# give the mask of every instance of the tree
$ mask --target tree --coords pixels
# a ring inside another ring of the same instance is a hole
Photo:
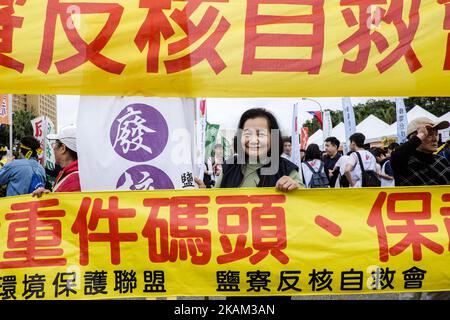
[[[448,112],[449,112],[450,101],[450,97],[412,97],[405,99],[405,105],[408,111],[416,105],[418,105],[422,107],[431,113],[438,117],[440,117]]]
[[[329,110],[330,112],[331,117],[332,121],[332,126],[334,127],[338,125],[339,123],[344,121],[343,114],[343,112],[341,111],[335,111]]]
[[[320,124],[316,117],[315,116],[312,120],[308,120],[304,123],[303,127],[307,127],[308,129],[309,136],[310,136],[320,129],[321,129],[321,125]]]
[[[19,140],[23,137],[29,135],[33,135],[33,128],[31,124],[31,120],[37,117],[31,112],[27,110],[19,110],[13,113],[13,139],[15,140]]]

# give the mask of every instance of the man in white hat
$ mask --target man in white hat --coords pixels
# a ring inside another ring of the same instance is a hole
[[[58,134],[48,134],[46,139],[53,140],[52,144],[55,157],[55,162],[63,168],[56,178],[53,188],[53,192],[81,192],[79,173],[78,172],[78,159],[77,150],[76,133],[77,131],[75,126],[67,126],[61,130]],[[32,195],[39,197],[44,193],[48,193],[51,191],[40,187]]]
[[[435,185],[450,185],[450,162],[444,157],[434,154],[438,148],[438,130],[446,129],[450,125],[448,121],[442,121],[436,122],[424,117],[420,117],[410,122],[407,128],[407,136],[409,140],[405,143],[398,147],[396,151],[392,153],[391,162],[394,173],[395,182],[396,186],[412,186]]]

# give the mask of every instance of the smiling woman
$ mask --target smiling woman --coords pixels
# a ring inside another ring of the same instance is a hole
[[[302,186],[297,166],[288,160],[281,157],[282,151],[282,142],[278,123],[273,114],[264,109],[258,108],[248,110],[241,116],[238,127],[236,140],[241,142],[238,154],[227,160],[223,167],[222,173],[216,181],[215,187],[224,188],[257,187],[276,187],[277,190],[286,192],[294,190]],[[199,187],[204,187],[203,182],[199,179],[195,179]]]

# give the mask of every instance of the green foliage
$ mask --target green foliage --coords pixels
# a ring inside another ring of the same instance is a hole
[[[19,140],[23,137],[29,135],[33,135],[33,128],[31,124],[31,120],[37,117],[34,114],[27,110],[19,110],[13,113],[13,139],[15,140]]]

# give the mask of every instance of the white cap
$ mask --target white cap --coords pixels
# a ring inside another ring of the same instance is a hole
[[[58,134],[49,134],[47,135],[47,139],[52,140],[58,140],[60,141],[73,151],[77,152],[76,133],[77,130],[75,126],[69,126],[62,128]]]

